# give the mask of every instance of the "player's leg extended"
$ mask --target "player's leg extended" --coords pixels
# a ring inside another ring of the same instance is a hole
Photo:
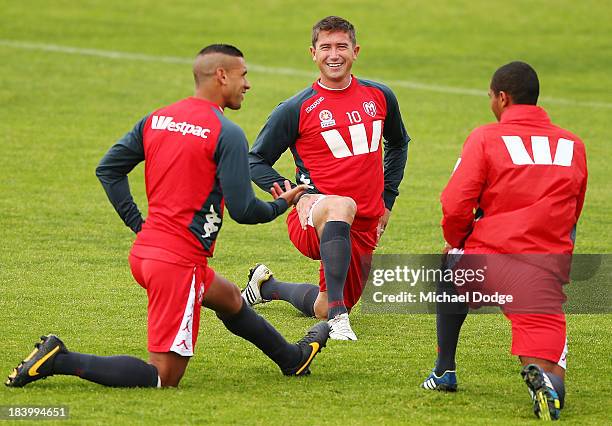
[[[54,335],[44,336],[33,352],[13,372],[6,383],[9,386],[22,386],[32,381],[52,375],[73,375],[102,385],[118,387],[137,387],[176,386],[184,373],[189,357],[170,353],[160,353],[170,351],[176,336],[183,336],[182,343],[193,349],[193,330],[197,336],[197,323],[199,319],[199,308],[193,300],[189,308],[189,312],[183,312],[191,293],[195,294],[196,274],[194,268],[130,256],[130,265],[136,281],[146,289],[149,298],[148,321],[148,330],[149,350],[151,354],[150,364],[132,356],[113,356],[105,357],[68,351],[62,341]],[[177,312],[159,308],[158,304],[179,307]],[[187,317],[191,318],[190,324],[183,324],[181,320]],[[175,289],[168,293],[168,287]],[[179,286],[182,291],[175,291]],[[185,355],[192,355],[190,350]],[[182,332],[182,328],[190,330]]]
[[[250,270],[247,285],[242,292],[242,297],[250,306],[275,300],[281,300],[289,302],[297,309],[309,317],[315,316],[314,304],[319,292],[319,287],[311,284],[303,284],[283,282],[276,279],[268,267],[263,264],[257,264]]]
[[[216,273],[212,283],[204,296],[203,305],[214,310],[230,332],[249,341],[255,345],[279,366],[285,375],[304,375],[309,373],[309,366],[317,353],[325,346],[329,332],[329,326],[324,322],[317,324],[309,330],[305,337],[295,344],[288,343],[282,335],[270,324],[253,310],[242,298],[237,286]]]
[[[33,381],[55,375],[71,375],[103,385],[117,387],[155,387],[159,385],[160,381],[156,367],[137,358],[129,356],[110,356],[106,357],[79,353],[69,351],[61,340],[56,335],[41,336],[41,342],[37,343],[33,352],[13,370],[5,384],[11,387],[21,387]]]

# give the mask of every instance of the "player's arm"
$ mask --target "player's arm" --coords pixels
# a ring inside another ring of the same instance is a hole
[[[586,160],[586,154],[583,148],[581,157],[582,161],[581,167],[584,172],[584,179],[582,183],[579,195],[578,195],[576,211],[576,221],[577,223],[581,214],[584,204],[587,186],[588,176],[588,172]]]
[[[279,105],[274,109],[258,136],[248,156],[249,167],[252,180],[258,187],[267,192],[269,192],[274,183],[282,184],[286,178],[282,176],[272,167],[285,151],[294,143],[298,136],[299,114],[299,110],[295,111],[291,103],[285,102]]]
[[[487,172],[486,159],[484,151],[483,135],[481,131],[474,131],[467,139],[463,147],[462,153],[455,170],[441,196],[441,200],[443,213],[442,226],[444,237],[447,243],[456,248],[463,248],[465,240],[472,230],[474,222],[475,213],[486,179]]]
[[[101,160],[96,169],[96,175],[100,181],[111,203],[123,221],[133,232],[138,233],[141,229],[144,220],[131,194],[127,174],[139,163],[144,160],[143,129],[148,116],[146,116],[136,124],[134,128],[113,145]]]
[[[403,178],[407,160],[408,146],[410,139],[404,126],[397,99],[391,90],[385,86],[380,86],[383,92],[387,103],[387,114],[385,120],[383,131],[384,143],[384,190],[383,197],[385,206],[389,211],[392,210],[396,198],[399,194],[399,186]]]
[[[281,197],[271,202],[267,202],[257,199],[251,185],[251,178],[249,172],[248,149],[248,142],[242,130],[232,123],[224,125],[219,138],[215,153],[215,160],[217,164],[217,174],[225,201],[226,207],[230,215],[235,221],[245,224],[251,224],[269,222],[286,211],[288,207],[287,201]]]

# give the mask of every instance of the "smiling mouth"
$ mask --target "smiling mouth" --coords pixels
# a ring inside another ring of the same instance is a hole
[[[344,64],[342,63],[327,63],[326,65],[331,68],[339,68]]]

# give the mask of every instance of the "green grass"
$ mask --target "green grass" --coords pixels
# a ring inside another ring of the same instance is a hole
[[[610,233],[609,122],[612,100],[611,5],[598,1],[520,1],[512,2],[460,1],[371,2],[336,1],[313,4],[273,1],[198,2],[96,1],[44,1],[14,2],[2,0],[0,22],[0,141],[0,343],[0,373],[7,374],[41,333],[57,332],[72,350],[108,355],[122,353],[146,357],[146,295],[130,276],[126,258],[133,237],[114,213],[94,175],[95,166],[109,146],[147,112],[192,93],[189,64],[103,58],[7,46],[5,40],[189,58],[204,45],[218,41],[238,44],[251,64],[316,72],[307,54],[310,27],[318,19],[334,12],[355,22],[362,51],[354,73],[385,81],[400,81],[481,90],[482,96],[437,92],[391,84],[399,100],[406,126],[413,139],[406,176],[379,253],[432,253],[441,247],[439,196],[470,128],[493,120],[485,94],[491,73],[500,65],[518,58],[532,63],[540,75],[544,105],[555,122],[581,136],[587,145],[590,179],[585,208],[579,226],[578,253],[612,253]],[[257,423],[266,424],[478,423],[523,423],[532,419],[525,388],[519,381],[517,361],[509,354],[510,326],[500,315],[471,316],[463,329],[458,358],[461,392],[451,396],[418,390],[435,357],[435,317],[426,315],[353,315],[353,324],[361,340],[355,344],[332,343],[315,362],[311,378],[287,379],[253,347],[226,332],[210,311],[204,312],[198,349],[178,390],[112,390],[68,377],[57,377],[20,389],[0,389],[0,404],[69,405],[73,424]],[[567,423],[605,423],[610,411],[612,315],[574,315],[569,317],[570,347],[567,406],[562,417]],[[211,266],[230,279],[241,284],[250,265],[262,260],[286,280],[315,281],[318,265],[301,257],[288,241],[283,221],[251,227],[226,221]],[[251,72],[252,88],[241,111],[227,113],[253,140],[274,105],[312,82],[308,77]],[[297,339],[312,322],[281,303],[263,306],[261,312],[290,339]],[[132,191],[140,205],[145,208],[141,166],[131,174]],[[285,155],[279,169],[290,175],[291,159]]]

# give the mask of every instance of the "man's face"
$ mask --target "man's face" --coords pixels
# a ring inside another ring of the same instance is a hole
[[[242,101],[244,100],[244,95],[251,87],[246,77],[247,71],[246,64],[243,57],[232,57],[228,62],[228,64],[225,70],[225,78],[226,84],[224,87],[224,98],[226,102],[226,107],[235,110],[240,109]]]
[[[489,97],[490,99],[490,103],[491,109],[497,120],[498,122],[500,119],[503,108],[501,96],[501,92],[497,94],[490,88],[488,92]]]
[[[346,83],[350,75],[353,62],[357,57],[359,50],[359,45],[353,45],[348,33],[341,31],[321,31],[319,35],[315,46],[310,48],[313,59],[316,62],[321,74],[321,81],[323,84]]]

